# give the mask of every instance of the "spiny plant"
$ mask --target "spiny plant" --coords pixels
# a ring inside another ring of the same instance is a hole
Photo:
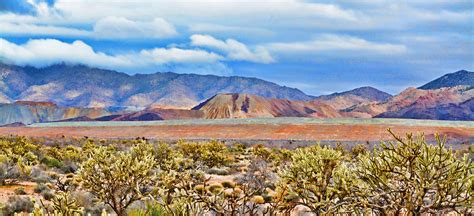
[[[281,182],[279,183],[281,191],[286,191],[286,201],[293,204],[285,206],[292,208],[298,205],[305,206],[312,212],[318,214],[334,214],[343,211],[347,211],[353,202],[352,196],[354,186],[360,184],[359,180],[355,177],[351,167],[342,161],[344,157],[341,152],[329,148],[317,145],[312,147],[297,149],[292,156],[291,164],[283,168],[280,172]]]
[[[445,148],[446,138],[442,139],[437,135],[435,136],[437,144],[432,146],[426,142],[423,135],[416,137],[409,133],[404,140],[389,130],[395,140],[380,144],[380,150],[375,150],[370,154],[365,154],[359,158],[357,174],[360,179],[364,181],[366,188],[366,205],[378,212],[385,214],[399,214],[405,210],[411,215],[419,215],[423,213],[430,213],[448,211],[457,211],[473,205],[474,177],[473,173],[474,167],[466,155],[462,158],[457,158],[452,150]]]
[[[93,194],[99,199],[111,207],[116,214],[120,216],[125,215],[127,208],[136,201],[142,199],[145,194],[140,190],[152,184],[153,175],[153,170],[155,166],[155,162],[152,155],[148,153],[143,153],[140,148],[132,148],[130,152],[116,152],[104,147],[97,147],[94,151],[89,159],[84,162],[79,172],[79,175],[83,188]]]

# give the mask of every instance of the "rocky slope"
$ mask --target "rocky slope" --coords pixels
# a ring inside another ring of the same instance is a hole
[[[210,119],[233,118],[245,118],[268,117],[304,117],[327,118],[337,118],[342,116],[335,110],[325,103],[312,101],[293,101],[282,99],[266,98],[255,95],[245,94],[218,94],[197,106],[192,109],[202,111],[204,114],[204,118]]]
[[[461,85],[474,86],[474,72],[470,72],[465,70],[461,70],[456,72],[447,74],[428,83],[418,88],[421,89],[436,89],[446,87],[452,87]]]
[[[335,109],[340,110],[348,108],[359,104],[375,102],[380,102],[385,101],[391,97],[391,95],[385,92],[379,90],[375,88],[366,86],[368,87],[363,87],[357,88],[352,90],[339,93],[333,93],[333,94],[316,97],[315,101],[323,102],[329,105]]]
[[[474,97],[474,89],[470,86],[456,86],[437,89],[423,90],[424,89],[409,88],[385,102],[377,103],[370,103],[360,104],[343,110],[345,115],[355,117],[374,117],[397,118],[433,119],[440,119],[439,116],[446,116],[441,119],[450,119],[449,116],[455,116],[461,113],[451,113],[458,109],[454,108],[446,109],[450,106],[458,106]],[[462,115],[452,119],[455,120],[466,120],[470,118],[469,115]],[[445,114],[440,114],[444,112],[448,112]]]
[[[83,116],[91,118],[97,118],[103,116],[110,115],[111,113],[103,109],[99,108],[86,108],[64,107],[59,107],[53,103],[45,102],[37,102],[21,101],[16,103],[4,104],[0,104],[0,125],[10,124],[15,123],[20,123],[27,124],[41,122],[57,121],[65,119],[81,117]]]
[[[474,99],[472,98],[468,100],[461,103],[453,103],[436,105],[431,107],[425,107],[421,108],[416,105],[412,105],[395,112],[386,112],[381,114],[375,117],[386,118],[399,118],[422,119],[426,119],[449,120],[467,120],[474,121]]]
[[[18,100],[39,101],[50,101],[62,106],[94,107],[127,106],[146,107],[157,105],[190,108],[202,101],[219,93],[246,93],[259,95],[265,97],[290,99],[295,100],[308,100],[313,98],[296,89],[282,86],[256,78],[235,77],[224,77],[209,75],[183,74],[171,73],[137,74],[132,76],[127,74],[114,71],[92,68],[85,66],[56,65],[39,69],[31,67],[23,67],[0,64],[0,102],[6,103]]]

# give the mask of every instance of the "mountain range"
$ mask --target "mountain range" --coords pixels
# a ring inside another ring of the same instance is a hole
[[[219,93],[248,93],[270,98],[281,98],[293,100],[309,100],[313,98],[297,89],[278,85],[274,83],[255,78],[237,77],[239,76],[226,77],[207,75],[167,73],[140,74],[132,75],[114,71],[87,67],[82,65],[72,65],[60,64],[38,69],[38,68],[0,64],[0,103],[7,103],[19,100],[28,101],[49,101],[61,106],[92,107],[111,107],[116,106],[137,107],[141,108],[153,106],[164,106],[182,108],[190,108],[203,101]]]
[[[409,88],[394,96],[369,86],[358,88],[348,91],[315,97],[308,95],[297,89],[278,85],[270,82],[254,78],[238,77],[224,77],[209,75],[162,73],[129,75],[115,71],[105,70],[78,65],[55,65],[43,68],[24,67],[0,64],[0,119],[0,125],[21,122],[27,124],[36,122],[57,121],[118,121],[217,118],[293,117],[332,118],[396,118],[473,120],[474,73],[463,70],[440,77],[418,88]]]

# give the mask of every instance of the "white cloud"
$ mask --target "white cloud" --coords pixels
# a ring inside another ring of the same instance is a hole
[[[232,60],[238,60],[255,62],[260,63],[270,63],[275,62],[273,58],[268,51],[268,50],[261,46],[257,46],[254,50],[250,50],[246,45],[236,40],[232,39],[228,39],[224,41],[215,38],[209,35],[204,35],[196,34],[191,36],[191,45],[201,47],[205,47],[213,49],[218,50],[226,54],[227,59]]]
[[[114,39],[133,38],[166,38],[171,37],[177,35],[176,30],[172,24],[161,18],[154,18],[152,21],[148,22],[133,21],[123,17],[114,17],[110,16],[110,17],[103,18],[96,22],[93,28],[93,32],[95,37],[110,39]]]
[[[112,39],[145,38],[155,39],[168,38],[178,34],[175,28],[172,24],[161,18],[155,18],[150,21],[136,21],[121,17],[106,17],[99,20],[95,23],[92,30],[87,30],[70,27],[66,27],[59,25],[46,24],[50,22],[47,17],[37,18],[30,16],[11,14],[0,14],[0,34],[5,35],[38,35],[61,36],[85,38]]]
[[[27,43],[20,45],[15,44],[0,38],[0,55],[9,62],[22,65],[44,66],[56,63],[64,62],[73,63],[82,63],[94,66],[106,66],[110,65],[125,66],[129,66],[133,63],[128,59],[122,56],[110,56],[100,52],[96,52],[88,45],[83,42],[78,40],[71,43],[66,43],[53,39],[45,39],[29,40]]]
[[[113,69],[134,68],[160,66],[168,64],[205,64],[216,63],[224,57],[203,50],[193,49],[188,50],[177,48],[157,48],[149,50],[142,50],[137,53],[130,53],[122,55],[110,55],[100,52],[94,51],[92,47],[79,40],[69,43],[62,42],[54,39],[39,39],[29,40],[27,43],[19,45],[0,38],[0,58],[7,62],[22,65],[30,65],[40,67],[62,62],[71,63],[79,63],[99,67]]]
[[[381,54],[397,54],[404,53],[407,49],[405,45],[399,44],[384,43],[380,43],[368,41],[364,39],[359,38],[350,36],[340,35],[326,34],[315,38],[315,39],[309,41],[305,41],[284,43],[272,43],[267,45],[268,49],[272,51],[285,53],[290,52],[311,53],[315,53],[328,51],[343,51],[354,52],[355,55],[361,52],[367,52]]]
[[[258,20],[268,20],[264,18],[280,17],[286,18],[297,17],[302,18],[314,17],[345,20],[353,20],[357,19],[357,15],[353,11],[341,8],[337,5],[320,3],[313,3],[296,0],[285,0],[279,1],[265,0],[248,2],[237,0],[228,0],[222,1],[204,0],[191,2],[184,0],[156,0],[114,1],[112,5],[109,0],[76,0],[72,2],[68,0],[58,0],[55,4],[55,8],[73,17],[77,20],[89,21],[98,19],[105,16],[121,16],[129,18],[148,17],[158,16],[165,17],[169,17],[174,20],[187,22],[192,21],[215,20],[221,18],[234,19],[259,18],[263,18]],[[88,13],[83,13],[86,8]]]
[[[3,22],[0,21],[0,35],[27,35],[44,36],[49,35],[75,37],[91,37],[93,33],[85,30],[58,26],[43,25],[27,23],[23,23]]]
[[[167,48],[169,49],[161,48],[156,48],[151,50],[143,50],[140,52],[140,56],[148,59],[153,59],[154,62],[162,64],[169,63],[177,63],[182,62],[193,63],[206,62],[210,63],[215,62],[224,58],[216,54],[201,50],[188,50],[177,48]]]
[[[242,35],[248,34],[252,35],[267,36],[273,35],[276,33],[274,32],[263,28],[251,27],[234,26],[230,25],[224,25],[209,23],[191,23],[188,27],[188,28],[190,32],[201,33],[219,33],[220,35],[225,34],[238,34]]]

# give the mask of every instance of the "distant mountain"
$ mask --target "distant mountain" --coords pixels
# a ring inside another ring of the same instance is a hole
[[[329,95],[325,95],[317,97],[313,100],[323,102],[329,105],[335,109],[340,110],[348,108],[358,104],[368,103],[375,102],[380,102],[385,101],[391,97],[392,95],[372,87],[366,86],[368,87],[363,87],[357,88],[352,90],[339,93],[334,93]]]
[[[447,74],[428,83],[418,88],[421,89],[436,89],[444,87],[452,87],[460,85],[474,86],[474,72],[470,72],[465,70],[461,70],[453,73]]]
[[[464,112],[448,114],[448,113],[443,114],[440,112],[453,112],[458,109],[453,106],[460,106],[460,109],[466,108],[465,105],[460,105],[474,97],[474,89],[470,86],[456,86],[452,87],[426,90],[413,88],[409,88],[397,95],[384,102],[359,104],[343,110],[344,114],[354,117],[373,117],[396,118],[434,119],[441,119],[440,115],[441,116],[445,116],[442,119],[449,119],[450,116],[455,116],[458,114],[462,114]],[[467,116],[452,118],[454,120],[462,119],[463,120],[468,119],[470,114],[468,112]]]
[[[375,117],[386,118],[399,118],[422,119],[426,119],[449,120],[467,120],[474,121],[474,97],[464,102],[456,104],[454,103],[436,105],[432,107],[419,107],[415,105],[412,105],[395,112],[389,112],[383,113]]]
[[[50,101],[61,106],[96,107],[122,106],[141,107],[146,107],[157,105],[189,108],[218,93],[248,93],[266,97],[297,100],[309,100],[313,98],[296,89],[278,85],[274,83],[255,78],[237,77],[238,76],[226,77],[206,75],[168,73],[141,74],[131,75],[109,70],[105,70],[78,65],[73,66],[62,64],[43,68],[23,67],[11,65],[0,64],[0,102],[6,103],[18,100],[39,101]]]
[[[116,115],[101,117],[94,120],[101,121],[150,121],[180,119],[195,119],[204,118],[204,112],[197,110],[173,109],[169,109],[154,108],[150,109],[144,109],[146,110],[120,115]]]
[[[21,101],[16,103],[4,104],[0,104],[0,125],[10,124],[15,123],[20,123],[27,124],[41,122],[57,121],[65,119],[81,117],[85,116],[91,118],[97,118],[101,116],[111,115],[111,113],[103,109],[99,108],[89,108],[59,107],[53,103],[45,102],[37,102]]]
[[[255,95],[245,94],[218,94],[197,106],[192,109],[202,111],[204,114],[204,118],[210,119],[233,118],[245,118],[268,117],[304,117],[327,118],[337,118],[342,116],[338,112],[328,105],[320,102],[304,101],[292,101],[284,99],[266,98]]]

